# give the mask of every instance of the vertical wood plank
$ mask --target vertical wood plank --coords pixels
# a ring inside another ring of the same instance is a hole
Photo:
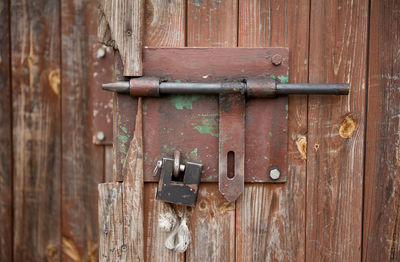
[[[124,236],[123,257],[122,261],[144,261],[144,213],[143,206],[144,192],[143,169],[143,135],[142,131],[143,127],[142,106],[142,98],[138,98],[137,112],[136,116],[135,131],[128,150],[123,172],[126,174],[125,179],[122,185],[123,190]]]
[[[368,77],[369,81],[368,96],[365,177],[363,253],[363,261],[400,261],[400,147],[400,62],[399,58],[400,42],[399,36],[400,28],[400,2],[395,0],[381,1],[372,0],[371,5],[369,51],[369,68]]]
[[[218,189],[218,184],[207,184],[203,183],[200,187],[199,194],[196,206],[191,212],[189,227],[192,234],[192,241],[186,253],[186,261],[196,261],[200,258],[205,261],[235,261],[235,204],[226,201]],[[221,1],[207,0],[203,1],[193,0],[189,0],[187,11],[187,46],[192,47],[196,46],[227,47],[233,47],[237,46],[237,27],[238,19],[237,15],[238,11],[237,6],[238,2],[235,0]]]
[[[2,32],[0,36],[0,91],[2,95],[0,97],[0,144],[1,142],[0,150],[0,222],[0,261],[12,261],[13,235],[13,213],[12,164],[12,151],[11,112],[11,90],[10,55],[10,47],[9,8],[9,4],[7,0],[0,0],[0,32]]]
[[[99,261],[110,262],[115,262],[120,261],[122,252],[123,242],[123,209],[122,207],[123,199],[122,183],[116,182],[111,183],[103,183],[98,186],[99,196],[98,206],[99,214],[100,235],[99,244],[100,242]]]
[[[61,154],[60,135],[61,131],[60,80],[60,1],[25,1],[17,0],[11,2],[11,15],[12,69],[13,79],[12,83],[13,125],[14,188],[14,261],[60,261],[60,246],[60,184]]]
[[[149,46],[180,47],[185,46],[186,0],[180,0],[164,1],[160,0],[146,0],[145,18],[144,45]],[[161,202],[155,199],[157,187],[157,183],[145,183],[144,199],[145,217],[144,226],[145,230],[144,234],[145,240],[145,261],[156,261],[161,260],[166,262],[173,261],[184,261],[184,254],[180,254],[169,250],[165,247],[165,240],[168,234],[161,231],[158,225],[159,216],[165,211]]]
[[[241,261],[302,261],[305,257],[305,210],[306,152],[303,148],[306,144],[307,122],[307,96],[290,96],[288,111],[289,130],[288,181],[283,185],[251,184],[246,185],[244,193],[237,201],[236,220],[236,260]],[[238,38],[239,46],[250,47],[285,46],[290,47],[290,82],[307,82],[308,71],[307,60],[308,56],[309,16],[309,1],[269,1],[247,0],[239,2],[239,34]]]
[[[98,193],[97,186],[103,180],[104,164],[104,150],[102,146],[97,146],[92,143],[92,98],[90,86],[94,81],[93,73],[91,69],[96,55],[95,45],[97,29],[96,18],[97,13],[96,0],[83,0],[75,1],[62,1],[61,25],[62,41],[61,46],[63,55],[61,72],[62,78],[62,87],[61,91],[62,97],[62,249],[63,253],[62,260],[67,261],[97,261],[98,245],[98,229],[97,206],[93,204],[97,202]]]
[[[311,0],[310,38],[309,79],[312,83],[341,82],[350,82],[350,94],[346,96],[310,96],[308,110],[307,181],[307,201],[306,248],[307,259],[318,261],[361,261],[362,204],[365,100],[366,78],[366,55],[368,24],[368,1],[363,0],[347,1],[315,1]]]
[[[107,183],[107,182],[111,182],[115,180],[113,180],[114,175],[113,172],[114,172],[113,163],[113,147],[111,146],[105,146],[105,155],[104,166],[105,164],[104,171],[104,177],[103,181]]]
[[[116,49],[118,49],[124,66],[123,71],[124,76],[142,76],[142,48],[143,40],[144,14],[145,0],[101,0],[99,6],[101,13],[99,21],[98,33],[100,41],[105,44],[112,46]]]

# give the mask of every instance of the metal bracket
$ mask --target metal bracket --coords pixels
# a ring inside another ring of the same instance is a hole
[[[220,190],[228,201],[234,201],[243,192],[244,182],[286,182],[287,170],[287,117],[288,103],[287,94],[348,94],[348,84],[311,85],[307,84],[288,84],[288,48],[146,48],[144,52],[144,78],[133,78],[128,82],[121,82],[103,85],[104,89],[130,94],[132,96],[150,96],[144,100],[144,124],[145,172],[145,181],[153,181],[152,169],[159,156],[177,149],[190,153],[190,159],[196,158],[204,167],[202,177],[203,182],[219,181]],[[121,108],[117,108],[123,116],[133,114]],[[124,127],[123,131],[130,132],[130,128]],[[220,162],[215,162],[218,153]],[[251,98],[245,103],[246,97]],[[124,160],[121,153],[120,160]]]

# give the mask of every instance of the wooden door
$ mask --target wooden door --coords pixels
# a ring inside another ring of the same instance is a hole
[[[399,132],[400,98],[399,53],[400,3],[396,0],[331,0],[142,0],[144,15],[143,46],[160,47],[288,47],[290,51],[289,83],[311,83],[346,82],[350,84],[350,96],[289,95],[288,115],[289,127],[288,181],[284,184],[246,184],[244,192],[235,203],[228,203],[219,192],[217,183],[201,183],[198,204],[190,211],[189,224],[192,241],[186,253],[175,253],[164,248],[166,234],[158,228],[158,217],[166,208],[155,198],[157,183],[140,183],[140,139],[135,141],[136,151],[125,149],[133,163],[128,170],[117,164],[112,171],[112,156],[121,149],[121,140],[130,145],[132,137],[146,136],[137,129],[123,130],[121,122],[134,121],[139,127],[141,123],[135,117],[118,119],[118,106],[129,106],[136,112],[138,104],[135,98],[119,96],[115,98],[115,134],[128,133],[115,139],[114,153],[110,147],[92,145],[92,85],[97,82],[92,66],[98,49],[96,33],[98,3],[94,0],[48,0],[42,1],[0,0],[0,124],[0,261],[121,261],[304,261],[400,261],[399,209],[400,205],[400,143]],[[100,186],[100,211],[96,207],[98,183],[114,181]],[[123,171],[130,174],[130,180],[117,182]],[[116,54],[115,75],[123,74]],[[133,209],[135,201],[143,203],[140,209]]]

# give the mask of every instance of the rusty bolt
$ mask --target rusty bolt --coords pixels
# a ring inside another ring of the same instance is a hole
[[[97,51],[97,56],[96,54],[97,58],[101,58],[105,57],[106,53],[104,48],[99,48]]]
[[[274,168],[270,170],[270,174],[269,174],[271,179],[275,180],[279,179],[280,175],[280,173],[279,169],[275,168]]]
[[[97,132],[96,136],[99,141],[103,141],[105,138],[105,136],[103,132],[101,131],[99,132]]]
[[[278,66],[282,63],[282,56],[278,54],[276,54],[272,56],[271,61],[273,65]]]

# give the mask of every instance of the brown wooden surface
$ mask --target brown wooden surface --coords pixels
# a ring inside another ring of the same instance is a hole
[[[245,185],[245,190],[242,196],[237,200],[236,217],[236,261],[301,261],[305,259],[304,227],[305,219],[305,160],[301,155],[296,145],[300,138],[306,139],[307,125],[307,96],[290,96],[288,109],[289,129],[288,137],[289,145],[288,164],[288,183],[281,185],[249,184]],[[257,1],[247,0],[239,2],[239,34],[238,38],[239,46],[253,47],[274,46],[288,46],[290,51],[289,82],[307,82],[308,33],[309,1]]]
[[[99,261],[115,262],[120,261],[123,254],[126,254],[122,250],[124,237],[123,234],[123,194],[122,183],[116,182],[107,183],[99,184],[98,188],[99,196],[98,206],[99,218]],[[80,261],[79,258],[76,260]]]
[[[145,13],[146,25],[144,33],[144,44],[148,46],[181,47],[185,45],[186,1],[182,0],[163,1],[157,0],[147,0]],[[161,257],[164,262],[181,262],[185,261],[184,254],[179,254],[168,250],[165,246],[165,240],[168,234],[161,231],[158,225],[158,221],[160,214],[164,213],[165,209],[162,203],[155,198],[157,187],[157,183],[145,183],[144,210],[145,218],[144,223],[145,251],[145,261],[158,261]]]
[[[144,17],[144,6],[145,0],[99,0],[99,6],[100,14],[98,35],[101,42],[105,44],[113,47],[119,51],[121,55],[124,67],[123,76],[142,76],[142,51],[143,39]],[[96,8],[96,4],[92,5]]]
[[[11,105],[10,50],[9,6],[9,2],[6,0],[0,0],[0,32],[2,32],[0,36],[0,90],[1,94],[0,99],[0,157],[0,238],[0,261],[12,261],[13,237],[13,209],[12,166],[12,147],[11,116],[12,112]]]
[[[143,167],[143,123],[142,102],[142,98],[138,98],[135,126],[135,131],[129,146],[123,170],[124,174],[124,182],[122,183],[123,199],[123,211],[124,239],[123,244],[125,248],[122,253],[123,253],[121,261],[144,261],[144,205],[144,190]]]
[[[328,1],[304,0],[248,1],[147,0],[144,45],[178,47],[187,46],[286,46],[290,48],[290,82],[351,82],[350,98],[311,96],[293,96],[289,98],[289,158],[288,182],[284,185],[246,185],[244,193],[236,205],[225,203],[216,184],[201,184],[198,202],[189,219],[193,242],[185,254],[175,254],[164,247],[165,234],[158,227],[158,215],[164,211],[160,202],[155,200],[156,183],[146,183],[144,190],[144,253],[146,261],[182,261],[186,260],[253,261],[281,260],[286,261],[361,261],[390,261],[399,261],[399,189],[398,133],[399,95],[398,91],[399,7],[396,0],[371,0],[369,41],[367,37],[368,1]],[[91,95],[87,88],[92,83],[91,58],[97,19],[93,14],[98,4],[93,1],[38,1],[0,1],[0,83],[1,95],[0,165],[0,261],[27,261],[92,260],[96,258],[97,217],[95,184],[102,180],[113,181],[112,173],[122,172],[110,167],[111,149],[95,148],[91,145],[90,102]],[[136,99],[128,98],[119,104],[137,108]],[[363,104],[368,90],[368,110]],[[363,133],[367,118],[367,136]],[[130,136],[135,130],[126,130]],[[365,172],[365,185],[361,178]],[[10,58],[11,68],[6,67]]]
[[[399,36],[400,28],[400,2],[394,0],[382,1],[373,0],[371,4],[370,25],[368,88],[368,99],[365,176],[364,213],[363,248],[363,261],[400,261],[400,153],[400,62],[399,58],[400,42]]]
[[[59,261],[61,253],[60,245],[61,233],[60,200],[61,180],[61,146],[60,142],[61,124],[60,50],[60,1],[11,1],[11,44],[12,65],[13,143],[14,175],[14,261]]]
[[[311,0],[309,72],[309,81],[314,83],[337,82],[348,82],[350,86],[350,94],[346,96],[310,96],[308,107],[308,123],[306,219],[306,250],[307,258],[316,261],[360,261],[361,257],[363,177],[364,131],[366,76],[368,17],[368,1],[324,1]]]
[[[200,257],[205,261],[235,261],[235,235],[233,234],[235,230],[235,204],[228,203],[218,191],[218,183],[208,184],[202,183],[200,188],[196,207],[193,209],[190,217],[189,228],[192,233],[192,241],[186,253],[186,261],[196,261]],[[189,47],[199,46],[222,47],[233,47],[237,46],[237,0],[218,1],[208,0],[203,1],[189,0],[187,11],[187,41],[186,45]]]
[[[96,202],[98,194],[97,185],[103,181],[104,163],[104,147],[94,145],[92,136],[93,122],[93,93],[96,89],[90,88],[93,84],[100,88],[96,75],[107,73],[97,69],[99,61],[96,57],[99,46],[96,37],[97,24],[93,22],[97,16],[97,8],[92,1],[85,0],[83,1],[62,1],[61,31],[62,35],[62,66],[61,70],[62,80],[62,86],[60,94],[62,94],[62,198],[61,204],[62,208],[62,249],[63,253],[62,260],[69,261],[96,261],[98,250],[98,223]],[[113,76],[109,74],[108,81]],[[110,56],[110,52],[105,55]]]

